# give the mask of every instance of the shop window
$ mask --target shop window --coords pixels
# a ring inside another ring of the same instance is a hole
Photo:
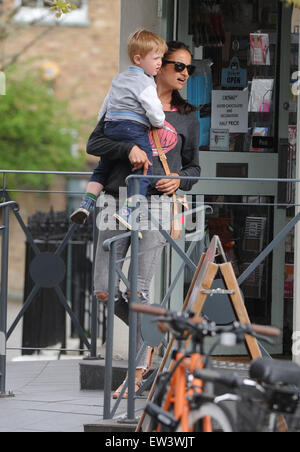
[[[276,134],[278,129],[276,122],[277,83],[276,74],[278,63],[278,54],[277,50],[279,9],[277,0],[254,1],[242,0],[211,0],[207,1],[189,0],[189,35],[192,36],[196,69],[195,74],[189,79],[188,96],[190,102],[200,107],[199,115],[200,123],[200,150],[268,153],[277,152]],[[207,114],[209,105],[212,110]]]
[[[46,0],[15,0],[15,5],[17,9],[17,13],[15,15],[14,20],[19,23],[31,24],[46,25],[46,26],[53,25],[76,26],[85,26],[89,25],[88,14],[88,0],[72,0],[72,3],[76,5],[77,8],[64,15],[59,19],[55,18],[55,13],[49,10],[51,3]]]
[[[220,196],[205,196],[205,203],[213,206],[213,214],[206,216],[206,245],[216,234],[220,238],[227,260],[232,263],[236,277],[239,278],[255,259],[263,251],[273,238],[274,198],[265,196]],[[253,322],[271,323],[272,291],[272,259],[269,255],[262,263],[255,268],[241,286],[247,310]],[[197,264],[204,250],[202,244],[192,256],[193,261]],[[185,280],[185,288],[186,294],[193,276],[186,271]],[[213,302],[222,303],[217,297]]]

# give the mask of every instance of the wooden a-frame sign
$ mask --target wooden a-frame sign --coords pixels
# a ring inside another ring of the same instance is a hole
[[[242,323],[249,324],[251,323],[245,306],[241,291],[238,284],[231,262],[227,262],[225,254],[220,240],[218,236],[214,236],[206,253],[202,255],[188,294],[183,307],[183,311],[193,311],[198,317],[201,313],[219,269],[225,285],[228,295],[230,301],[237,320]],[[246,347],[251,358],[254,359],[262,356],[259,346],[256,339],[250,335],[246,335],[245,338]],[[215,262],[217,255],[222,259],[223,263],[219,264]]]
[[[219,236],[214,236],[207,251],[201,257],[185,299],[182,311],[190,311],[194,312],[196,316],[200,315],[213,284],[219,270],[225,285],[230,301],[237,320],[242,323],[247,324],[251,324],[243,299],[231,262],[227,262],[226,256],[223,249]],[[256,339],[249,335],[245,335],[245,343],[249,354],[252,359],[263,357]],[[163,371],[173,346],[174,338],[172,338],[169,343],[148,396],[148,401],[152,400],[154,393],[158,375]],[[141,417],[138,425],[136,431],[140,431],[145,418],[145,411]],[[220,265],[216,263],[216,257],[223,261]],[[188,346],[189,338],[186,345]]]

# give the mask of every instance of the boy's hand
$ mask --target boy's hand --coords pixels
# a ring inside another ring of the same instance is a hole
[[[133,167],[132,171],[135,171],[139,169],[144,168],[143,173],[143,175],[147,175],[149,168],[152,164],[149,160],[146,153],[137,146],[135,144],[129,154],[129,160]]]

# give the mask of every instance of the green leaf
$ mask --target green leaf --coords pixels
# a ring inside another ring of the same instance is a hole
[[[69,2],[66,0],[53,0],[52,3],[53,6],[50,7],[51,11],[57,12],[56,13],[56,17],[60,18],[63,14],[67,14],[72,10],[76,9],[78,7],[73,3]]]

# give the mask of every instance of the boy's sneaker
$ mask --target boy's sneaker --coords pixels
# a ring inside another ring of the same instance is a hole
[[[131,218],[132,210],[130,207],[124,206],[120,209],[120,210],[113,215],[116,218],[118,222],[124,225],[127,229],[131,231],[132,229],[132,223]],[[138,233],[139,239],[142,239],[142,233],[140,232]]]
[[[82,207],[79,208],[71,214],[70,218],[73,223],[81,225],[85,224],[90,214],[90,212],[84,208]]]
[[[71,214],[70,219],[73,222],[80,225],[83,225],[86,221],[89,216],[91,211],[95,208],[96,203],[96,199],[97,199],[95,195],[88,193],[86,193],[86,194],[83,198],[79,208]]]

